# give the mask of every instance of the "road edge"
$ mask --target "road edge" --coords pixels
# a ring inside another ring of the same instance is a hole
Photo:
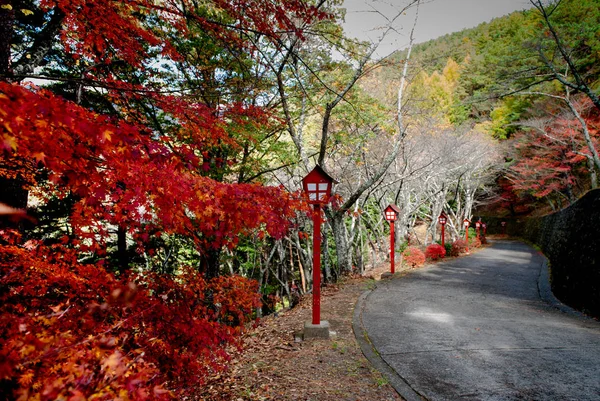
[[[557,309],[563,313],[579,317],[580,318],[590,320],[594,320],[594,319],[575,309],[561,302],[552,292],[550,281],[550,267],[547,256],[540,252],[541,257],[543,258],[543,262],[541,263],[540,272],[538,278],[538,293],[541,299],[553,308]]]
[[[353,314],[352,327],[355,338],[359,345],[363,354],[372,365],[384,376],[399,395],[407,401],[422,401],[426,399],[414,390],[380,355],[372,344],[362,323],[362,313],[366,304],[366,300],[373,290],[366,290],[359,298],[356,303]]]

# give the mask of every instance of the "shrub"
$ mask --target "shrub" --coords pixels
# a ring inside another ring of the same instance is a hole
[[[465,240],[464,239],[460,239],[455,241],[454,241],[451,246],[451,251],[450,255],[453,256],[458,256],[463,253],[465,253],[467,248],[467,244]]]
[[[474,248],[476,248],[481,247],[482,243],[480,239],[477,237],[473,237],[475,238],[469,238],[469,247]]]
[[[446,249],[440,245],[438,244],[432,244],[428,246],[427,247],[425,253],[426,258],[432,260],[437,260],[445,257],[446,253]]]
[[[132,271],[117,278],[100,264],[80,264],[74,251],[57,245],[49,248],[31,241],[21,244],[0,229],[0,337],[3,341],[0,351],[0,389],[10,389],[13,399],[99,399],[156,400],[189,399],[213,373],[226,369],[230,356],[227,347],[239,344],[240,335],[258,304],[258,282],[237,276],[220,277],[206,281],[195,269],[184,269],[177,277],[152,273],[135,275]]]
[[[446,255],[451,255],[452,253],[452,243],[448,242],[445,242],[444,245],[446,253]]]
[[[422,266],[425,262],[425,255],[419,248],[410,246],[406,248],[402,253],[403,259],[410,267],[415,267]]]

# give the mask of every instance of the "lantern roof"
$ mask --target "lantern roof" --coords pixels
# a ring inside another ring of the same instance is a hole
[[[338,183],[338,181],[329,175],[321,166],[317,164],[312,171],[307,174],[302,180],[303,183],[314,182],[325,182]]]
[[[395,212],[396,213],[400,213],[401,211],[399,207],[398,207],[394,204],[389,204],[384,211],[386,212],[391,211]]]

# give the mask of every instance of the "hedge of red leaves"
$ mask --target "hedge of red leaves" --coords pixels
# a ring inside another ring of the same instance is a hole
[[[420,249],[416,247],[407,247],[402,253],[403,258],[404,262],[408,264],[411,267],[415,267],[422,266],[425,262],[426,258],[424,253]]]
[[[455,240],[452,244],[451,252],[451,256],[459,256],[464,253],[466,253],[467,246],[467,242],[463,239]]]
[[[444,258],[446,255],[446,251],[444,247],[443,247],[439,244],[431,244],[427,246],[425,253],[426,258],[430,260],[436,260]]]
[[[0,232],[0,392],[11,399],[66,400],[144,400],[181,399],[192,394],[209,374],[223,368],[228,359],[225,347],[237,344],[238,335],[258,304],[257,283],[240,277],[221,277],[209,282],[191,268],[176,277],[148,274],[117,278],[101,266],[79,264],[75,252],[61,246],[45,247],[30,241],[21,245],[16,233]]]

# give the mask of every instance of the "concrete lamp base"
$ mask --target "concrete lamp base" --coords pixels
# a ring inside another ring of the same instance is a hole
[[[330,326],[328,321],[322,321],[317,326],[310,321],[306,321],[304,327],[303,338],[304,340],[313,338],[328,339],[330,338],[330,332],[329,330]]]

